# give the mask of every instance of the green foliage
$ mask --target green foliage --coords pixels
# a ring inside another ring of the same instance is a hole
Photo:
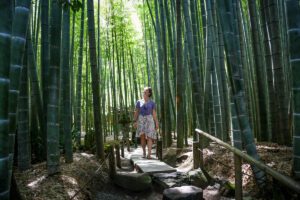
[[[120,141],[118,140],[113,140],[106,142],[104,146],[104,151],[107,153],[110,146],[113,146],[120,145]]]
[[[62,4],[63,9],[67,9],[69,6],[73,11],[74,12],[78,12],[82,7],[82,3],[78,0],[71,0],[73,1],[67,0],[58,0],[58,2],[61,6]]]
[[[84,138],[84,146],[85,150],[89,150],[93,153],[95,153],[96,149],[95,138],[95,131],[93,130],[89,130],[91,131],[87,132]]]
[[[82,4],[79,0],[73,0],[71,5],[71,9],[75,12],[77,12],[81,9],[83,5]]]

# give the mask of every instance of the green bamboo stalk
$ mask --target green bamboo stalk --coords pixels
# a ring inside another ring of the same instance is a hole
[[[95,43],[96,45],[95,36],[95,32],[94,11],[94,7],[93,0],[88,0],[87,2],[88,16],[88,30],[89,38],[90,56],[90,60],[92,76],[92,80],[93,100],[94,124],[95,129],[96,147],[97,157],[101,159],[102,160],[104,160],[104,151],[103,134],[101,128],[101,120],[100,103],[100,99],[99,78],[99,73],[97,65],[96,55],[96,50]]]
[[[22,65],[25,48],[27,28],[29,20],[30,8],[31,1],[28,0],[17,1],[14,9],[14,14],[12,26],[11,50],[10,65],[10,70],[9,74],[10,78],[9,89],[9,114],[8,112],[9,118],[9,149],[10,161],[9,168],[11,174],[12,172],[13,158],[15,142],[15,138],[17,115],[17,106],[19,93]]]
[[[52,0],[50,6],[50,61],[48,82],[47,119],[47,166],[48,174],[51,175],[60,172],[59,165],[60,154],[59,147],[59,117],[58,119],[59,111],[58,112],[59,105],[59,93],[60,69],[59,71],[60,63],[60,45],[61,37],[60,33],[61,29],[61,8],[57,0]]]
[[[9,148],[8,143],[9,137],[8,133],[9,129],[8,110],[9,86],[10,55],[12,26],[12,1],[0,1],[0,47],[0,96],[1,94],[0,103],[0,199],[7,200],[9,199],[10,183],[11,177],[11,173],[9,173]]]
[[[18,131],[17,135],[18,145],[18,169],[22,171],[25,170],[29,169],[31,166],[31,147],[29,127],[29,95],[28,74],[27,59],[27,55],[25,54],[23,61],[23,65],[21,75],[20,90],[18,102]]]
[[[71,32],[72,34],[71,39],[70,52],[69,56],[70,68],[70,73],[71,81],[70,79],[71,97],[71,121],[72,125],[74,123],[75,125],[75,121],[76,99],[75,89],[76,83],[75,85],[76,70],[74,67],[75,63],[74,60],[76,60],[76,54],[74,49],[75,43],[75,31],[76,13],[74,10],[72,13],[72,28]]]
[[[227,136],[231,129],[230,121],[231,121],[230,117],[231,111],[230,112],[229,93],[228,88],[230,87],[228,84],[228,77],[226,71],[224,53],[224,44],[222,28],[221,29],[220,21],[217,16],[217,29],[218,33],[219,51],[219,60],[217,66],[217,73],[219,74],[220,86],[222,109],[223,127],[225,131],[223,131]]]
[[[236,110],[244,140],[246,149],[248,154],[259,161],[259,156],[257,153],[256,146],[254,142],[254,137],[250,126],[248,114],[246,108],[246,103],[244,93],[244,89],[243,76],[241,66],[240,43],[234,35],[236,30],[237,24],[234,24],[234,11],[233,13],[234,6],[231,1],[226,2],[219,0],[217,2],[219,17],[223,31],[223,38],[224,36],[226,54],[229,67],[230,74],[231,84],[233,99],[235,103]],[[265,186],[265,173],[256,167],[255,166],[251,166],[257,182],[259,187],[262,188]]]
[[[82,73],[83,53],[83,49],[84,29],[84,22],[85,4],[85,0],[82,0],[81,16],[80,33],[80,37],[78,55],[78,69],[77,73],[76,90],[76,102],[75,121],[75,126],[76,142],[79,147],[81,144],[81,108],[82,80]]]
[[[183,56],[182,55],[182,27],[181,6],[181,0],[176,0],[176,39],[177,37],[176,44],[176,121],[177,143],[177,147],[179,148],[183,148],[184,125],[184,120],[183,120],[185,115],[184,108],[184,102],[185,100],[184,95],[185,87],[184,66],[182,60]]]
[[[85,131],[86,135],[89,134],[90,127],[89,126],[90,122],[89,115],[89,106],[90,108],[89,99],[89,81],[90,73],[88,65],[89,64],[88,61],[89,60],[88,57],[89,52],[88,49],[88,40],[86,40],[85,53],[86,63],[85,80],[85,86],[86,90],[85,95],[85,112],[86,110],[85,117]]]
[[[62,85],[61,87],[63,91],[62,96],[62,107],[61,109],[63,110],[62,115],[62,124],[64,139],[65,161],[70,164],[73,160],[72,138],[71,127],[72,120],[71,119],[71,90],[70,65],[69,60],[70,46],[70,7],[68,6],[63,9],[62,32],[62,62],[61,60],[62,66]]]
[[[164,101],[165,103],[169,101],[167,100],[170,99],[169,82],[168,56],[167,51],[168,50],[167,43],[166,30],[164,9],[163,0],[159,0],[160,20],[161,29],[162,43],[162,48],[163,68],[163,79],[164,83],[163,87],[164,91],[164,97],[163,95]],[[171,132],[171,127],[170,110],[170,106],[166,104],[164,108],[164,113],[165,119],[164,117],[165,129],[165,139],[163,140],[164,144],[165,147],[169,147],[172,143]]]
[[[256,83],[257,84],[258,102],[259,122],[260,124],[258,132],[259,134],[259,139],[263,141],[266,141],[269,134],[268,124],[267,119],[268,121],[267,108],[267,91],[266,84],[267,86],[266,79],[266,70],[262,52],[261,39],[259,32],[261,31],[259,25],[257,9],[256,2],[255,0],[249,0],[248,5],[250,17],[252,39],[253,53],[253,57],[255,65]]]
[[[289,51],[290,56],[289,60],[292,72],[292,80],[293,86],[292,84],[293,100],[293,123],[294,121],[293,130],[293,173],[296,179],[300,179],[300,130],[299,132],[300,126],[300,89],[299,91],[300,85],[300,78],[299,74],[300,64],[300,59],[299,55],[300,49],[299,34],[300,28],[299,24],[300,16],[300,8],[298,0],[286,0],[286,11],[288,27]]]
[[[188,46],[190,63],[189,71],[190,71],[192,83],[192,93],[194,104],[195,102],[198,117],[199,123],[203,130],[205,130],[206,126],[204,122],[204,115],[203,110],[204,110],[203,106],[204,106],[203,100],[201,100],[203,95],[203,88],[201,87],[200,80],[200,75],[197,73],[199,72],[198,67],[196,63],[195,53],[193,40],[192,33],[192,29],[188,7],[188,1],[184,1],[183,6],[184,15],[185,23],[185,29],[187,37]]]
[[[39,85],[38,75],[36,61],[33,47],[31,38],[31,34],[29,31],[27,34],[27,53],[28,65],[30,82],[31,88],[30,93],[31,91],[31,99],[32,103],[31,104],[33,109],[32,114],[33,116],[31,122],[34,128],[32,128],[32,129],[35,134],[34,141],[37,142],[33,144],[39,144],[35,146],[37,154],[36,153],[37,160],[45,160],[46,154],[45,142],[46,134],[43,130],[45,130],[44,124],[43,121],[43,102],[41,96]],[[40,130],[38,130],[38,125],[39,123]]]
[[[47,119],[47,104],[48,96],[47,98],[48,88],[48,83],[47,83],[49,75],[50,56],[49,39],[49,0],[42,0],[41,5],[41,57],[41,86],[42,90],[43,108],[44,115],[43,116],[43,121],[40,123],[43,123],[43,127],[46,127]],[[44,147],[46,144],[46,136],[45,138],[44,136],[43,141]],[[46,133],[46,129],[44,129],[43,132]]]

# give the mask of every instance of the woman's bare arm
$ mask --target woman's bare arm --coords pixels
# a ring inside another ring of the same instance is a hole
[[[155,109],[153,109],[152,113],[155,124],[155,128],[158,129],[159,127],[158,119],[157,118],[157,114]]]
[[[136,122],[138,120],[139,110],[137,107],[134,112],[134,117],[133,121]]]
[[[134,120],[133,127],[136,128],[137,128],[137,122],[139,113],[139,109],[137,107],[134,112],[134,117],[133,122]]]

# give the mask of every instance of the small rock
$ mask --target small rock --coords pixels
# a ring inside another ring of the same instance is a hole
[[[234,197],[235,193],[235,185],[231,183],[228,181],[226,181],[222,186],[220,189],[220,192],[222,196],[229,197]]]
[[[114,194],[107,193],[103,192],[99,192],[99,194],[98,192],[95,198],[95,200],[124,200],[124,197]],[[125,200],[129,199],[131,198],[125,198]]]
[[[166,189],[164,190],[163,195],[163,200],[203,200],[203,193],[202,189],[194,186],[180,186],[182,187],[177,187]]]
[[[200,169],[193,170],[188,173],[189,178],[191,185],[193,185],[199,187],[203,189],[207,187],[210,183],[211,177],[206,173],[205,173],[199,168]]]
[[[187,175],[183,173],[179,172],[174,172],[172,173],[161,173],[153,174],[153,181],[163,190],[172,187],[178,187],[184,185],[190,185],[189,182]]]
[[[221,186],[219,183],[215,183],[214,185],[210,186],[209,186],[205,189],[203,191],[203,195],[204,199],[215,200],[219,200],[221,198],[221,194],[219,190]]]
[[[114,178],[113,181],[115,184],[123,188],[127,189],[131,191],[140,192],[138,191],[143,191],[151,187],[152,183],[151,177],[147,174],[143,173],[117,173]]]

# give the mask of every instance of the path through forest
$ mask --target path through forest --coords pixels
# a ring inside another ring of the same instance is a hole
[[[115,185],[109,178],[108,171],[108,163],[101,164],[95,160],[95,155],[84,152],[79,152],[74,154],[74,162],[70,164],[63,163],[65,159],[61,158],[61,173],[53,176],[47,176],[46,162],[34,165],[33,168],[22,173],[16,170],[16,178],[21,192],[24,196],[24,200],[57,199],[92,199],[101,200],[108,199],[112,200],[116,199],[125,200],[138,199],[151,200],[162,199],[162,193],[161,188],[154,183],[150,189],[143,192],[131,192]],[[234,183],[234,175],[232,155],[231,153],[211,142],[210,146],[204,149],[204,164],[209,174],[216,180],[227,182]],[[271,143],[259,143],[257,146],[263,161],[271,167],[287,176],[291,166],[291,148]],[[177,169],[177,172],[184,173],[192,170],[193,166],[192,148],[191,145],[182,149],[180,154],[176,157],[177,148],[174,146],[163,150],[164,161],[173,167]],[[257,191],[254,183],[250,166],[246,162],[243,165],[243,173],[251,175],[243,177],[243,187],[245,196],[255,196]],[[125,158],[121,158],[122,164],[122,170],[118,169],[118,171],[134,171],[133,167],[128,158],[134,152],[141,152],[140,148],[136,150],[133,146],[129,154],[125,149]],[[208,187],[204,192],[204,196],[210,195],[220,198],[220,192],[212,187]],[[227,167],[223,165],[225,163]]]

